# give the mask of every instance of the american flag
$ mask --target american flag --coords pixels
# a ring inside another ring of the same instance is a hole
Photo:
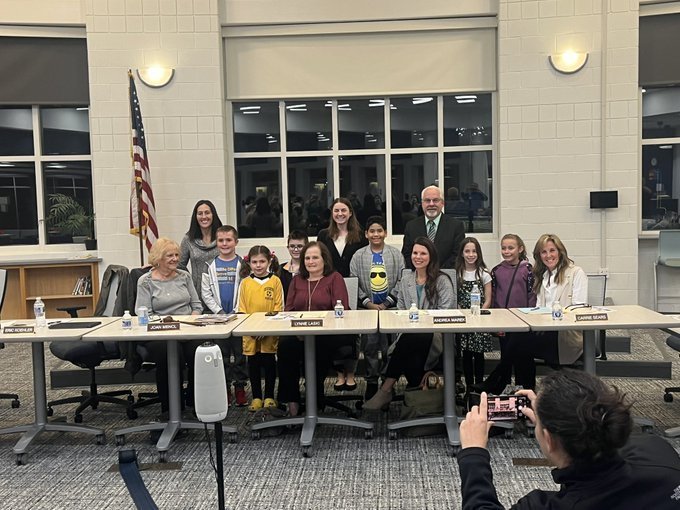
[[[150,250],[159,235],[156,220],[155,204],[151,184],[144,130],[140,106],[133,76],[129,71],[129,90],[132,132],[132,155],[134,171],[132,180],[130,202],[130,234],[140,235],[139,210],[141,206],[142,219],[141,234],[145,240],[147,250]],[[141,185],[141,197],[138,196],[137,184]]]

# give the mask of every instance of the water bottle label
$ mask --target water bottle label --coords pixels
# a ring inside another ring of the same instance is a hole
[[[122,328],[124,329],[128,329],[132,328],[132,319],[130,318],[126,318],[122,319]]]
[[[413,322],[415,322],[419,320],[419,312],[417,311],[410,311],[409,314],[409,320]]]
[[[343,318],[344,314],[344,309],[342,308],[335,308],[335,317],[338,318]]]
[[[552,311],[552,316],[553,320],[561,320],[563,316],[563,314],[562,309],[556,309]]]

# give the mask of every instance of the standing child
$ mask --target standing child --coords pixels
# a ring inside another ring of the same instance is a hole
[[[468,237],[462,242],[455,264],[457,279],[457,296],[459,308],[466,309],[471,307],[471,293],[475,284],[479,290],[481,297],[481,309],[488,309],[492,302],[492,279],[484,262],[480,244],[476,238]],[[476,383],[483,383],[484,371],[485,352],[490,352],[493,348],[490,334],[473,332],[460,334],[460,344],[463,354],[463,369],[466,385],[469,387]]]
[[[240,281],[240,272],[242,259],[235,252],[238,241],[238,232],[233,226],[225,225],[217,229],[216,236],[219,253],[215,259],[209,263],[206,271],[202,275],[202,299],[206,306],[215,314],[224,314],[233,313],[237,308],[237,300]],[[234,386],[234,399],[229,394],[229,401],[240,407],[246,406],[248,401],[245,391],[245,387],[248,377],[246,367],[246,361],[242,349],[242,340],[238,337],[230,337],[225,340],[217,342],[220,346],[225,363],[225,370],[228,388],[231,382]]]
[[[294,276],[298,274],[301,262],[300,259],[300,255],[304,247],[308,242],[308,236],[302,230],[294,230],[288,235],[287,248],[290,255],[290,260],[280,266],[277,274],[283,286],[284,294],[284,299],[287,294],[288,288]]]
[[[526,248],[522,239],[517,234],[506,234],[501,241],[501,248],[502,262],[493,268],[491,272],[493,289],[493,308],[535,307],[537,301],[534,289],[534,278],[532,265],[527,260]],[[527,333],[507,333],[500,337],[501,357],[500,363],[484,383],[484,390],[496,394],[500,393],[511,380],[513,365],[511,353],[508,348],[515,336],[527,335]],[[516,374],[519,367],[515,367]]]
[[[266,246],[256,245],[251,248],[242,266],[240,274],[242,280],[239,290],[238,313],[272,312],[278,312],[283,310],[283,287],[280,278],[273,273],[278,270],[278,261]],[[249,410],[253,412],[263,408],[277,407],[274,397],[274,390],[276,378],[276,361],[275,357],[278,346],[278,337],[272,336],[256,337],[244,336],[242,341],[243,347],[243,352],[248,359],[248,369],[253,397]],[[264,402],[261,383],[261,373],[263,369],[265,379]]]

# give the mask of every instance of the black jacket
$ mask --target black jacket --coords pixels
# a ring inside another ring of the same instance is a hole
[[[359,242],[353,243],[347,243],[344,248],[342,255],[340,255],[335,246],[334,240],[330,237],[328,229],[323,229],[318,234],[317,241],[323,243],[328,249],[332,257],[334,269],[344,277],[350,277],[350,262],[355,252],[362,247],[368,244],[367,238],[363,237]]]
[[[461,243],[465,237],[465,228],[463,223],[442,213],[434,241],[441,268],[455,268],[455,262]],[[413,269],[411,258],[411,254],[414,242],[416,238],[422,236],[427,237],[426,226],[426,220],[424,216],[420,216],[406,223],[404,231],[402,251],[406,268]]]
[[[619,455],[588,465],[572,466],[551,471],[554,481],[562,486],[559,491],[534,490],[519,500],[511,509],[574,510],[603,510],[680,509],[680,458],[670,444],[660,437],[651,435],[632,436],[627,445],[621,449]],[[463,510],[495,510],[504,508],[499,502],[493,482],[488,450],[480,448],[466,448],[461,451],[457,457],[462,483]]]

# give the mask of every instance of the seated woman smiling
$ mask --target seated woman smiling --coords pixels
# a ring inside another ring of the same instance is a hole
[[[433,242],[428,237],[417,237],[412,248],[411,260],[415,269],[411,272],[405,271],[398,285],[398,299],[397,308],[403,310],[409,309],[414,302],[420,310],[433,309],[450,309],[456,307],[456,298],[455,285],[450,277],[440,271],[438,256]],[[441,336],[430,333],[411,333],[400,335],[395,343],[385,371],[386,378],[377,393],[364,404],[363,409],[376,410],[387,406],[392,401],[392,389],[402,374],[406,376],[408,387],[414,387],[419,385],[425,372],[436,364],[442,352]]]

